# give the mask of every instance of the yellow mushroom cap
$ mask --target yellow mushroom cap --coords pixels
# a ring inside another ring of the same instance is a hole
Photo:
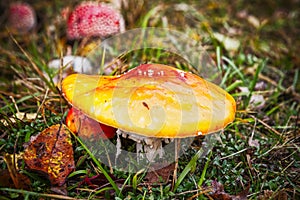
[[[149,137],[168,138],[182,138],[208,134],[221,130],[234,120],[236,108],[236,104],[234,98],[220,87],[203,79],[196,75],[168,66],[160,64],[143,64],[122,75],[116,76],[107,76],[76,74],[71,75],[65,78],[62,83],[62,92],[68,102],[88,116],[104,124],[126,131]]]

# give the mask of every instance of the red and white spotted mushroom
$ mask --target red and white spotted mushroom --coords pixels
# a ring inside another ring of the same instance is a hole
[[[26,3],[22,3],[18,2],[20,3],[12,3],[10,6],[9,10],[8,23],[8,27],[15,33],[23,34],[27,33],[33,29],[35,27],[36,23],[36,15],[34,10],[32,6]]]
[[[70,14],[67,21],[67,35],[68,39],[79,39],[85,37],[97,37],[104,38],[117,33],[123,32],[125,29],[124,21],[122,15],[116,10],[112,7],[108,5],[103,3],[93,2],[84,2],[75,7],[75,8]]]

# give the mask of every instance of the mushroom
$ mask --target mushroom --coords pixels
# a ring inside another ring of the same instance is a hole
[[[90,37],[94,36],[101,37],[105,37],[121,32],[125,30],[124,20],[121,14],[116,10],[107,4],[94,2],[83,2],[77,6],[70,14],[67,21],[67,35],[68,39],[79,39],[85,37]]]
[[[48,64],[48,68],[49,67],[53,69],[59,69],[62,65],[65,69],[69,68],[72,68],[73,71],[77,73],[86,73],[90,74],[93,72],[93,68],[91,62],[85,57],[69,55],[67,55],[60,59],[55,59],[51,60]]]
[[[31,5],[30,5],[26,3],[22,3],[18,2],[20,3],[12,3],[10,6],[9,10],[8,25],[12,30],[12,31],[16,33],[23,34],[27,33],[35,27],[36,23],[36,15],[34,10]]]
[[[185,138],[208,134],[221,130],[234,120],[236,108],[236,104],[234,98],[225,91],[216,85],[205,80],[194,74],[161,64],[143,64],[122,75],[114,76],[107,76],[76,74],[71,75],[65,78],[62,82],[62,92],[65,98],[68,102],[91,118],[102,123],[119,129],[118,136],[125,134],[137,141],[140,138],[147,142],[149,149],[153,149],[148,158],[156,154],[161,152],[156,150],[162,147],[157,141],[169,138]]]
[[[102,124],[88,117],[79,110],[75,108],[71,107],[68,112],[65,122],[67,126],[74,134],[79,135],[82,137],[88,138],[96,140],[100,138],[105,139],[109,139],[113,138],[116,132],[116,129],[112,127]]]
[[[54,59],[48,62],[47,66],[57,74],[57,75],[54,76],[52,80],[56,84],[60,81],[59,78],[60,78],[58,73],[61,67],[62,73],[62,78],[64,78],[72,73],[83,73],[90,74],[95,73],[95,70],[92,65],[88,58],[79,56],[68,55],[58,59]],[[48,73],[44,72],[45,76],[48,77]]]

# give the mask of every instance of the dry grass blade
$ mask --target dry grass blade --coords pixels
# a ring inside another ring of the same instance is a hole
[[[29,61],[31,65],[34,70],[38,75],[41,79],[47,83],[48,83],[47,80],[47,79],[44,74],[33,61],[33,60],[29,54],[22,48],[18,42],[11,33],[10,36],[13,41],[18,47],[26,57]]]

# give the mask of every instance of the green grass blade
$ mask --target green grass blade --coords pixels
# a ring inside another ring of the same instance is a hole
[[[161,8],[160,6],[155,6],[157,7],[152,8],[145,16],[142,23],[141,27],[144,28],[146,28],[148,25],[148,23],[150,19],[150,17],[155,15]]]
[[[211,160],[212,152],[211,150],[208,156],[208,158],[202,171],[201,176],[198,183],[198,187],[201,187],[205,179],[206,172],[209,164]]]
[[[79,171],[75,171],[70,174],[69,174],[68,178],[70,178],[77,175],[82,174],[88,174],[88,171],[86,170],[77,170]]]
[[[266,59],[261,62],[259,64],[257,68],[254,76],[252,81],[250,82],[249,91],[249,95],[246,101],[246,104],[244,105],[248,106],[253,92],[255,88],[255,86],[258,80],[259,75],[263,69],[266,65],[267,60]]]
[[[142,169],[138,171],[133,177],[132,182],[133,192],[136,193],[136,191],[138,183],[138,175],[139,175],[144,172],[144,169]]]
[[[190,171],[195,168],[195,167],[197,163],[197,162],[201,156],[202,154],[203,156],[204,150],[201,148],[192,158],[190,161],[186,166],[178,178],[176,183],[175,184],[173,191],[174,192],[176,191],[178,187],[185,178]]]
[[[244,82],[240,81],[242,80],[236,80],[235,82],[230,85],[226,88],[226,91],[229,92],[233,90]]]
[[[237,67],[234,63],[233,61],[228,58],[224,56],[222,56],[222,59],[228,63],[234,70],[239,76],[245,84],[246,82],[246,80],[243,74],[242,73]]]
[[[182,182],[189,172],[196,168],[197,162],[200,158],[206,156],[211,150],[213,146],[216,142],[219,134],[221,132],[216,132],[216,133],[209,135],[205,137],[205,141],[202,144],[202,146],[197,152],[191,159],[189,163],[186,166],[178,178],[177,181],[174,186],[173,191],[174,192],[176,191],[178,187]]]
[[[122,195],[117,185],[116,184],[109,175],[106,171],[102,166],[101,164],[92,153],[81,140],[79,137],[75,136],[75,137],[77,140],[86,151],[92,159],[103,174],[112,186],[114,189],[117,195],[118,196],[122,196]]]

